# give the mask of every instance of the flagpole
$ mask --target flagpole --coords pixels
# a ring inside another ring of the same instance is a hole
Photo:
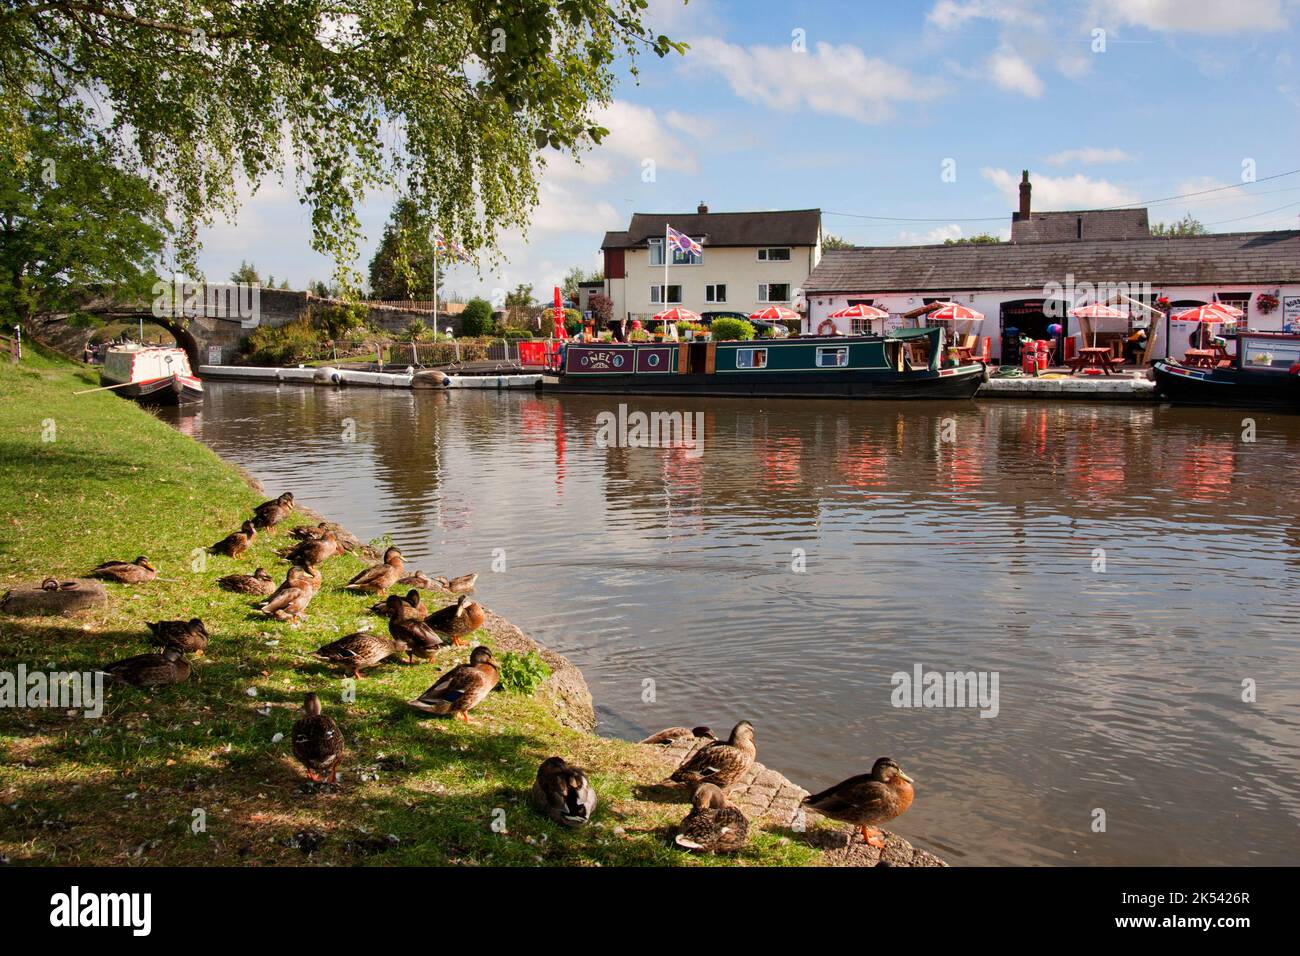
[[[663,293],[661,297],[661,304],[663,311],[667,311],[668,307],[668,296],[669,268],[671,257],[671,253],[668,239],[670,226],[666,223],[665,230],[664,255],[664,278]],[[663,322],[665,331],[666,331],[667,322]]]
[[[433,294],[432,299],[434,331],[434,340],[437,341],[439,320],[437,311],[438,295],[438,271],[437,248],[437,234],[435,233],[433,244]]]

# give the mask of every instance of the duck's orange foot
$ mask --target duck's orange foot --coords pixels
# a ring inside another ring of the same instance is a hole
[[[886,841],[884,835],[880,830],[873,827],[863,827],[859,829],[867,845],[883,850],[886,846]]]

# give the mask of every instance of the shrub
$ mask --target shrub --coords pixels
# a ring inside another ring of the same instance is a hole
[[[350,304],[334,304],[312,308],[309,313],[312,324],[324,333],[324,338],[331,340],[338,340],[353,331],[364,328],[368,313],[366,307],[356,303]]]
[[[414,319],[408,325],[402,334],[402,340],[410,342],[418,342],[428,338],[431,331],[429,326],[422,319]]]
[[[651,337],[650,333],[643,329],[633,329],[628,334],[629,341],[639,342],[650,341]]]
[[[463,335],[472,337],[485,336],[493,333],[495,324],[491,304],[482,298],[476,298],[467,303],[461,317],[461,327]]]
[[[598,325],[607,325],[612,319],[613,300],[602,293],[598,293],[591,296],[589,302],[591,311]]]
[[[323,335],[305,316],[279,327],[260,326],[252,331],[241,344],[241,350],[250,364],[267,365],[291,365],[313,359],[323,347]]]
[[[571,309],[564,309],[564,323],[567,336],[572,336],[583,330],[583,317],[577,310]]]
[[[526,329],[508,328],[503,331],[503,337],[507,339],[529,339],[533,338],[533,331]]]
[[[507,651],[499,659],[501,686],[508,691],[531,696],[543,682],[551,676],[551,669],[536,651],[530,651],[525,654]]]
[[[755,338],[755,330],[753,325],[747,321],[729,318],[718,318],[713,321],[710,328],[712,339],[719,341],[732,340],[749,340]]]

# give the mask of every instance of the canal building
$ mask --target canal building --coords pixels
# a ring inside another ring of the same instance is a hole
[[[723,312],[747,314],[766,305],[798,306],[799,291],[821,258],[821,214],[819,209],[749,212],[712,212],[702,202],[693,213],[633,213],[627,230],[606,232],[602,245],[605,293],[612,301],[611,315],[615,319],[644,320],[670,306],[683,306],[698,313]],[[699,255],[673,250],[665,292],[665,239],[668,226],[698,242],[701,250]]]
[[[829,318],[829,314],[852,304],[868,304],[889,313],[885,328],[912,324],[933,301],[954,301],[986,316],[977,334],[989,337],[993,361],[1016,361],[1019,335],[1049,339],[1048,326],[1060,323],[1066,352],[1088,332],[1095,332],[1104,344],[1117,343],[1135,327],[1148,325],[1154,304],[1169,312],[1158,318],[1152,357],[1182,356],[1196,325],[1176,319],[1180,310],[1217,301],[1229,303],[1245,312],[1244,326],[1257,330],[1300,329],[1300,230],[1155,237],[1150,234],[1146,209],[1032,212],[1027,172],[1021,182],[1020,208],[1013,213],[1010,242],[915,246],[864,247],[827,251],[806,279],[804,332],[852,334],[868,331],[866,320]],[[1067,314],[1071,307],[1099,301],[1127,307],[1131,318],[1089,328]]]

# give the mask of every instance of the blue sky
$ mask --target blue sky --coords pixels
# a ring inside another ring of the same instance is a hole
[[[612,135],[578,164],[553,155],[542,180],[542,200],[527,236],[505,236],[499,266],[456,267],[444,286],[468,295],[532,282],[539,297],[572,265],[594,268],[603,231],[625,226],[632,211],[691,211],[702,199],[715,211],[821,207],[826,231],[868,245],[927,243],[986,231],[1006,235],[1020,169],[1032,170],[1035,210],[1094,208],[1173,196],[1242,182],[1244,166],[1260,182],[1151,207],[1152,221],[1173,220],[1190,211],[1216,232],[1300,227],[1300,175],[1263,181],[1300,165],[1300,0],[916,0],[793,3],[762,0],[651,0],[650,21],[657,30],[692,44],[686,56],[641,58],[639,85],[625,77],[601,117]],[[296,287],[330,274],[332,265],[309,247],[309,218],[290,186],[266,185],[245,202],[237,221],[206,229],[201,264],[209,278],[225,277],[244,258]],[[387,217],[389,201],[377,197],[364,208],[363,272]],[[910,222],[854,218],[834,213],[921,220]],[[654,182],[643,182],[645,160],[654,160]]]

